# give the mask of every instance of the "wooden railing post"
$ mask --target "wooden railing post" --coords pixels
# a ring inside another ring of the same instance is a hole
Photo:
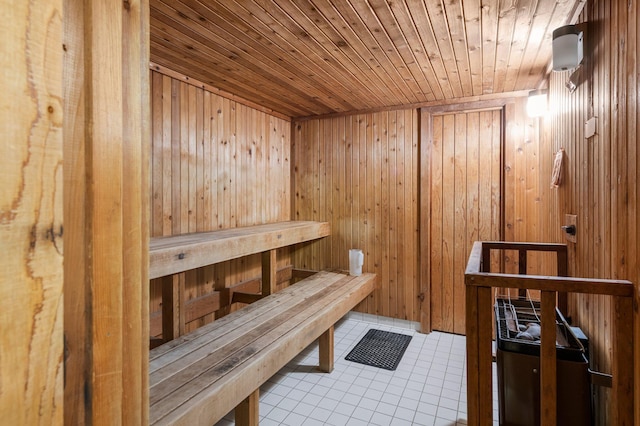
[[[518,269],[519,269],[518,273],[521,275],[526,275],[527,273],[527,252],[525,249],[521,249],[518,253]],[[519,289],[518,292],[518,296],[521,298],[526,298],[526,289]]]
[[[473,284],[473,277],[466,277],[466,313],[467,335],[467,397],[468,405],[467,412],[469,425],[491,425],[493,412],[492,351],[491,343],[492,339],[492,323],[481,319],[491,318],[491,287],[478,287]]]
[[[557,275],[560,277],[564,277],[568,276],[568,252],[566,246],[562,246],[556,251],[557,259]],[[558,292],[558,307],[563,315],[567,315],[568,311],[568,296],[567,292]]]
[[[479,272],[490,272],[491,268],[491,249],[488,247],[482,246],[482,256],[481,271]]]
[[[492,322],[484,320],[492,317],[492,309],[493,305],[491,287],[478,287],[478,318],[479,324],[478,329],[479,337],[478,341],[479,365],[479,405],[480,425],[492,426],[493,422],[493,392],[492,369],[493,358],[492,341]]]
[[[613,357],[612,364],[611,424],[623,426],[624,425],[634,425],[634,353],[633,330],[633,300],[629,297],[614,297],[614,317],[612,345],[613,349],[612,353]]]
[[[466,337],[467,359],[467,420],[469,426],[478,426],[480,421],[479,398],[480,398],[479,375],[479,334],[478,327],[479,323],[478,318],[478,287],[469,284],[469,280],[474,279],[471,277],[466,277]]]
[[[556,291],[542,291],[541,296],[541,317],[540,372],[540,414],[541,424],[547,426],[555,426],[557,421],[557,403],[556,348],[556,319],[555,315],[556,301]]]

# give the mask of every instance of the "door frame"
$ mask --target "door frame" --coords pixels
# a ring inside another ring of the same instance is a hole
[[[433,138],[433,116],[441,114],[500,109],[502,114],[500,174],[500,221],[499,230],[500,240],[504,240],[505,230],[505,144],[507,123],[515,120],[514,108],[506,108],[510,104],[515,104],[517,99],[526,96],[526,93],[519,96],[489,100],[464,102],[456,104],[425,107],[419,109],[419,212],[419,283],[418,296],[420,300],[420,332],[429,334],[432,330],[431,310],[430,251],[430,222],[431,216],[430,212],[431,206],[429,191],[431,187],[431,150]]]

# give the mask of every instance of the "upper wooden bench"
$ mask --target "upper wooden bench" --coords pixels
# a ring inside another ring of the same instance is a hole
[[[150,423],[160,425],[176,424],[185,425],[212,425],[236,407],[236,424],[258,424],[258,388],[317,338],[320,346],[319,358],[320,370],[328,372],[333,369],[333,328],[335,323],[374,290],[375,274],[365,274],[355,277],[333,272],[320,272],[297,283],[185,335],[150,351]]]
[[[151,238],[149,252],[149,275],[151,279],[173,274],[253,254],[260,253],[291,245],[324,237],[330,234],[329,222],[301,221],[282,222],[212,231]]]
[[[258,253],[262,253],[262,285],[261,294],[246,294],[234,293],[234,301],[252,302],[275,291],[277,267],[276,249],[324,237],[330,234],[329,222],[301,221],[290,221],[213,231],[151,238],[149,254],[149,275],[151,279],[157,278]],[[162,334],[165,341],[174,339],[182,333],[184,314],[180,315],[184,311],[185,303],[175,281],[167,280],[163,283],[162,296]]]

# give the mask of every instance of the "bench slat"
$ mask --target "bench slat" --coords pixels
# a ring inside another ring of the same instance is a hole
[[[290,299],[305,297],[321,290],[325,287],[342,278],[344,276],[323,271],[307,279],[301,286],[302,281],[274,294],[267,298],[262,299],[237,311],[206,325],[150,351],[150,373],[154,373],[166,365],[181,358],[190,352],[217,339],[217,335],[225,334],[241,328],[244,324],[256,317],[268,313],[275,314],[278,306],[284,303],[291,303]]]
[[[247,322],[244,326],[231,330],[227,333],[217,333],[211,336],[212,344],[185,355],[175,362],[165,368],[156,372],[150,382],[158,382],[151,386],[151,406],[170,392],[181,386],[180,395],[184,394],[189,382],[205,374],[209,377],[215,377],[224,375],[226,371],[242,363],[247,358],[254,354],[258,345],[267,346],[280,338],[299,323],[314,315],[316,311],[342,297],[350,289],[339,280],[330,285],[322,288],[316,287],[313,294],[289,300],[285,303],[264,315]],[[193,386],[193,393],[200,392],[199,386]]]
[[[193,380],[183,383],[174,383],[175,389],[162,399],[155,398],[156,387],[151,389],[151,397],[156,403],[151,406],[150,414],[152,423],[165,424],[213,424],[254,391],[301,351],[327,330],[344,315],[373,291],[375,283],[375,274],[364,274],[359,277],[351,277],[338,274],[333,275],[340,275],[339,281],[329,285],[325,291],[312,296],[313,300],[295,302],[305,308],[300,310],[295,305],[290,307],[290,315],[278,315],[281,324],[274,317],[271,321],[272,330],[259,337],[252,336],[243,341],[245,346],[225,361],[202,371],[202,364],[193,367],[196,374],[202,373]],[[302,284],[304,280],[294,286]]]
[[[149,252],[149,278],[153,279],[229,260],[324,237],[330,234],[329,222],[300,221],[290,221],[213,231],[151,238]]]
[[[332,291],[340,277],[330,276],[326,287],[317,279],[304,284],[300,289],[296,289],[292,296],[287,298],[281,297],[276,305],[270,304],[268,309],[245,313],[241,311],[235,312],[238,322],[229,322],[215,328],[193,345],[186,345],[170,354],[172,361],[154,371],[150,378],[150,385],[153,392],[162,395],[154,387],[165,379],[170,378],[175,381],[184,382],[188,379],[182,375],[176,376],[187,364],[192,372],[196,363],[202,363],[210,368],[224,361],[228,356],[247,344],[250,338],[262,336],[276,324],[284,321],[294,313],[308,308],[304,303],[313,303],[314,299],[322,299],[322,291]]]

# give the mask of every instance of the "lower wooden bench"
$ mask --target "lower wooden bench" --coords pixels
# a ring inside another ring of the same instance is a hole
[[[236,424],[258,424],[258,388],[310,344],[319,339],[320,353],[319,362],[321,371],[330,372],[333,368],[333,325],[374,290],[376,274],[365,274],[355,277],[333,272],[319,272],[277,293],[268,296],[242,309],[150,351],[150,424],[213,425],[235,407]]]

